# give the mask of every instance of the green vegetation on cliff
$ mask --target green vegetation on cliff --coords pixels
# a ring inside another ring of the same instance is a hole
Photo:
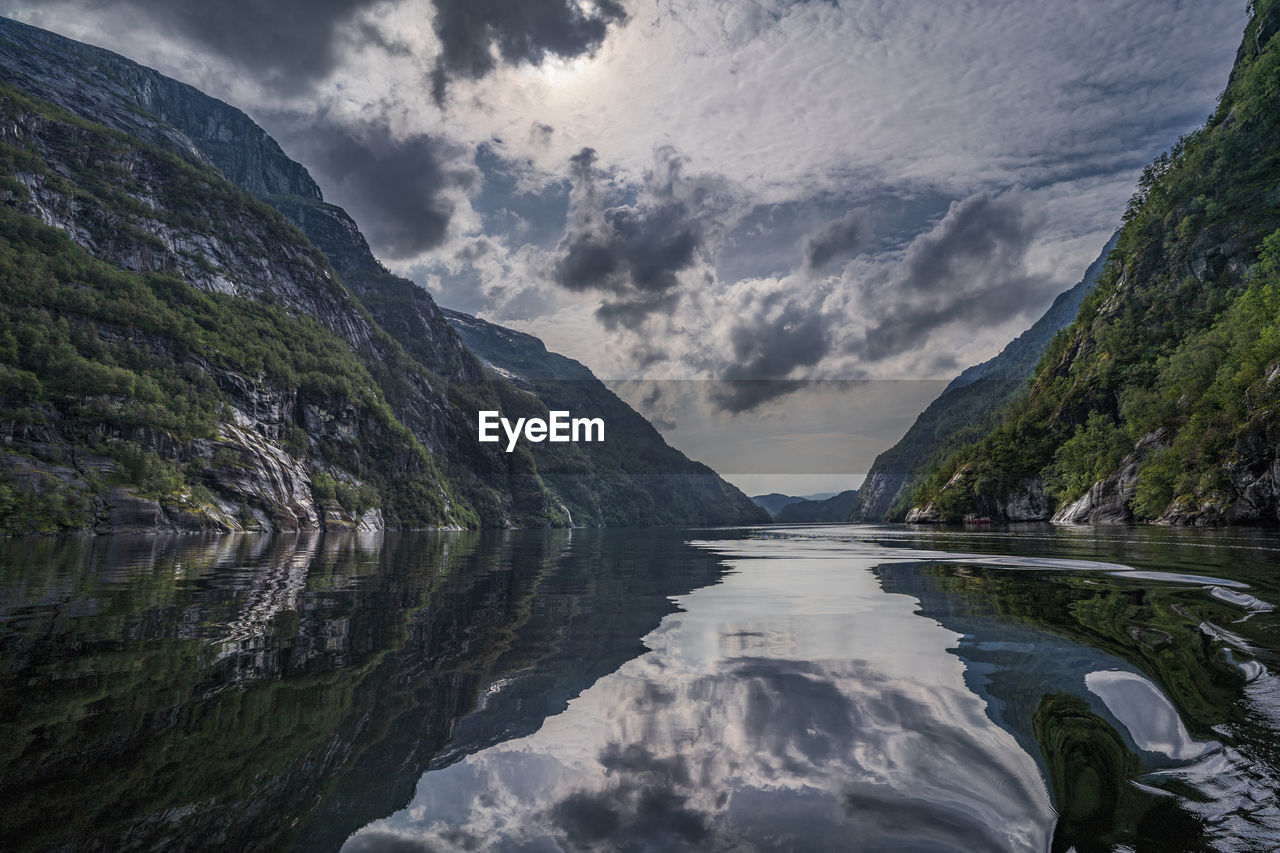
[[[13,131],[0,141],[0,293],[0,425],[7,445],[0,459],[0,533],[163,527],[206,529],[319,525],[325,505],[355,516],[376,508],[387,523],[414,526],[476,523],[474,512],[453,499],[430,454],[393,413],[381,387],[395,387],[407,356],[371,323],[306,237],[274,209],[233,186],[216,170],[98,125],[0,82],[0,113]],[[361,327],[386,357],[361,359],[341,333]],[[116,511],[119,505],[142,506],[142,517],[129,520]],[[245,426],[258,419],[258,407],[270,412],[269,422]]]
[[[1095,287],[1118,235],[1113,236],[1076,285],[1058,295],[1048,310],[1028,329],[991,359],[962,372],[918,418],[898,443],[877,457],[857,495],[851,516],[853,521],[901,520],[911,507],[911,500],[925,476],[956,451],[983,438],[998,425],[1002,406],[1025,391],[1037,364],[1055,335],[1074,320],[1084,299]]]
[[[1003,410],[999,426],[980,442],[963,448],[936,467],[913,497],[928,517],[954,519],[969,513],[1010,518],[1011,495],[1044,492],[1045,502],[1028,515],[1086,521],[1158,518],[1186,523],[1277,522],[1280,496],[1274,468],[1280,431],[1280,143],[1280,3],[1257,2],[1229,84],[1210,120],[1147,168],[1129,206],[1116,249],[1095,291],[1085,300],[1074,324],[1055,338],[1037,368],[1029,393]]]
[[[384,507],[389,517],[410,524],[436,524],[445,516],[441,498],[411,481],[431,482],[432,461],[396,419],[367,371],[347,348],[310,318],[291,316],[275,307],[238,297],[203,292],[167,274],[133,274],[96,260],[63,233],[5,207],[0,209],[0,420],[50,437],[118,463],[70,489],[46,477],[0,484],[0,531],[14,533],[87,527],[93,523],[93,498],[110,485],[130,485],[145,495],[171,498],[195,508],[209,500],[202,459],[183,466],[177,453],[168,462],[137,443],[159,433],[167,444],[218,438],[218,424],[229,418],[230,402],[215,380],[222,371],[255,377],[266,387],[289,388],[304,399],[349,401],[377,424],[357,457],[337,442],[320,440],[309,449],[306,434],[282,436],[300,453],[314,452],[318,465],[333,465],[360,477],[362,486],[342,485],[355,496],[349,509]],[[417,476],[404,475],[402,483],[387,475],[395,468],[381,463],[397,458]],[[317,468],[316,486],[334,479]],[[52,461],[70,462],[54,449]]]
[[[158,532],[445,525],[504,527],[580,524],[729,523],[756,518],[745,496],[660,441],[623,451],[620,444],[593,455],[560,448],[536,456],[526,446],[510,454],[475,439],[477,409],[543,414],[560,400],[486,373],[425,290],[382,267],[346,211],[325,202],[304,167],[288,158],[263,130],[235,108],[116,55],[0,17],[0,226],[5,254],[0,260],[0,532]],[[651,451],[687,477],[646,480]],[[617,400],[617,436],[641,417]]]

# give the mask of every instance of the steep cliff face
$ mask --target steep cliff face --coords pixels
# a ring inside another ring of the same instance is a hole
[[[1054,339],[1039,366],[1027,397],[1005,408],[991,434],[937,466],[919,492],[915,519],[955,520],[969,513],[1007,519],[1013,496],[1041,488],[1046,499],[1032,517],[1066,523],[1148,520],[1179,524],[1280,523],[1280,205],[1280,41],[1280,5],[1273,0],[1257,1],[1226,91],[1210,121],[1148,167],[1130,205],[1109,267],[1070,328]]]
[[[295,195],[318,200],[321,192],[304,167],[286,157],[276,142],[244,113],[191,87],[102,49],[64,38],[55,34],[0,17],[0,78],[35,96],[102,125],[215,167],[228,180],[253,194]]]
[[[504,413],[514,416],[544,416],[548,410],[566,410],[577,416],[602,418],[607,427],[604,443],[534,445],[533,456],[540,476],[565,503],[575,523],[593,525],[752,524],[769,522],[769,515],[740,491],[717,476],[709,467],[691,460],[669,445],[652,425],[605,386],[582,363],[547,350],[538,338],[447,309],[445,313],[468,347],[516,390],[504,397]]]
[[[390,273],[374,256],[354,220],[341,208],[313,198],[269,195],[263,198],[300,228],[327,257],[341,276],[344,283],[360,300],[381,328],[402,345],[411,356],[440,376],[450,381],[471,382],[480,380],[483,375],[478,361],[467,349],[427,291],[408,280]]]
[[[0,514],[3,530],[182,531],[334,527],[694,523],[730,519],[721,506],[735,492],[706,468],[698,473],[710,483],[667,501],[642,488],[609,489],[615,460],[576,458],[575,478],[556,480],[570,495],[559,495],[525,446],[511,454],[476,440],[476,410],[548,406],[481,367],[426,291],[384,269],[345,210],[325,203],[309,174],[243,113],[192,88],[107,52],[0,18],[0,212],[4,214],[5,312],[0,349]]]
[[[854,521],[901,520],[910,507],[911,498],[925,476],[951,452],[982,437],[997,425],[996,411],[1025,390],[1033,372],[1055,334],[1070,325],[1087,295],[1094,289],[1118,237],[1114,234],[1077,285],[1059,295],[1041,318],[993,358],[963,371],[921,415],[898,443],[877,458],[858,492],[850,517]]]
[[[4,280],[11,347],[5,362],[11,381],[3,403],[14,425],[8,429],[8,530],[168,530],[311,529],[323,526],[442,525],[546,522],[544,493],[536,481],[521,502],[483,482],[463,484],[440,471],[460,414],[446,397],[447,383],[409,357],[348,290],[323,254],[277,211],[228,183],[209,163],[103,127],[4,83],[0,106],[8,258],[13,270]],[[90,372],[128,365],[127,381],[102,390],[50,374],[59,356]],[[74,300],[79,269],[147,306],[141,310],[111,292]],[[152,401],[156,411],[141,410],[127,397],[158,372],[173,380]],[[139,454],[151,468],[175,469],[174,475],[150,483],[140,468],[131,475],[126,457]],[[21,346],[46,319],[54,321],[54,337]],[[468,497],[495,493],[486,518],[478,517]],[[123,415],[86,402],[105,398],[126,407]],[[73,463],[91,450],[92,472]],[[169,417],[176,408],[201,415]],[[149,134],[172,144],[174,134]]]
[[[0,217],[0,441],[0,524],[7,533],[72,529],[123,532],[265,529],[312,529],[325,525],[380,527],[384,520],[407,525],[459,524],[469,519],[451,509],[448,488],[422,449],[392,415],[371,376],[341,338],[309,317],[247,297],[196,288],[169,273],[134,272],[97,259],[63,232],[21,211],[35,203],[22,179],[12,179]],[[29,150],[0,139],[0,156],[24,153],[23,168],[35,171],[48,165]],[[93,209],[89,193],[77,195],[75,213]],[[0,94],[0,114],[17,103]],[[130,244],[115,241],[112,248],[131,255]]]

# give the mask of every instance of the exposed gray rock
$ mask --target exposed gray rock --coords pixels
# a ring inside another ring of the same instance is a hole
[[[1015,522],[1042,521],[1049,517],[1049,502],[1044,492],[1043,483],[1036,477],[1025,482],[1008,494],[996,499],[994,510],[991,514],[991,519]]]
[[[1048,499],[1044,492],[1043,482],[1038,478],[1030,478],[1005,494],[993,496],[981,496],[975,500],[977,511],[961,516],[946,513],[934,502],[911,508],[906,517],[907,523],[928,523],[973,521],[1026,522],[1047,520],[1050,516]],[[969,491],[974,472],[971,466],[965,465],[956,470],[946,485],[944,491]]]
[[[1079,499],[1058,509],[1051,519],[1053,523],[1065,525],[1080,524],[1119,524],[1134,521],[1130,503],[1136,491],[1138,466],[1136,461],[1127,460],[1115,474],[1096,483]]]
[[[1214,526],[1228,524],[1250,524],[1275,525],[1280,522],[1280,440],[1279,429],[1265,419],[1259,419],[1240,436],[1235,445],[1235,461],[1224,469],[1226,487],[1208,495],[1194,505],[1175,502],[1157,519],[1158,523],[1188,526]]]
[[[922,507],[912,507],[905,519],[906,524],[929,524],[938,523],[943,520],[940,511],[936,505],[932,502]]]
[[[198,90],[104,50],[8,19],[0,19],[0,79],[7,79],[38,96],[79,115],[92,115],[94,121],[212,164],[236,184],[255,194],[287,194],[319,199],[321,192],[304,167],[285,156],[276,142],[244,113]]]

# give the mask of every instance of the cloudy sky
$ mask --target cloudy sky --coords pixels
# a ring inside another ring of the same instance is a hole
[[[1246,17],[1243,0],[374,0],[0,0],[4,14],[117,51],[245,109],[311,170],[329,200],[349,208],[386,264],[429,288],[442,304],[535,334],[609,380],[911,380],[893,405],[894,425],[863,429],[856,420],[866,401],[849,397],[845,436],[870,440],[862,450],[843,443],[843,484],[900,434],[946,378],[994,354],[1080,276],[1116,225],[1142,166],[1206,118],[1225,82]],[[710,462],[736,428],[766,429],[798,411],[781,382],[731,386],[756,390],[706,400],[722,425],[705,449],[668,420],[671,441]]]

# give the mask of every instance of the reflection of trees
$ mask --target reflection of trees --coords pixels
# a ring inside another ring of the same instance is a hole
[[[597,565],[574,553],[580,539],[600,552],[599,538],[576,530],[520,533],[368,535],[60,540],[0,542],[0,848],[120,846],[124,839],[144,847],[218,846],[268,850],[290,845],[335,847],[355,828],[404,805],[421,773],[490,686],[520,681],[561,648],[595,643],[627,589],[646,572],[671,582],[636,554]],[[575,670],[531,681],[561,693],[541,700],[549,708],[608,670],[587,672],[591,666],[617,665],[622,642],[594,651]],[[663,593],[616,622],[628,632],[627,657],[670,606]],[[532,722],[539,710],[522,707],[520,720],[508,720],[502,701],[490,701],[485,741]]]
[[[1038,655],[1050,654],[1045,634],[1062,646],[1101,651],[1136,668],[1166,696],[1195,740],[1226,742],[1221,751],[1195,762],[1135,754],[1118,731],[1090,707],[1083,672],[1056,671],[1056,684],[1014,671],[1039,668],[1052,674],[1053,662],[1004,663],[981,689],[996,695],[1003,714],[1000,723],[1031,739],[1027,746],[1040,754],[1060,817],[1054,849],[1101,850],[1145,840],[1161,850],[1208,849],[1241,837],[1256,840],[1262,850],[1280,833],[1280,811],[1257,808],[1257,791],[1274,791],[1278,774],[1274,759],[1275,723],[1254,701],[1258,682],[1246,685],[1239,663],[1241,652],[1274,646],[1273,625],[1262,618],[1239,623],[1241,610],[1197,585],[1067,572],[1037,573],[922,563],[915,567],[886,566],[876,570],[886,591],[910,593],[921,601],[921,612],[970,637],[956,653],[965,660],[978,656],[987,667],[997,658],[981,649],[1010,625],[1030,630],[1018,635],[1023,643],[1035,643]],[[1232,635],[1231,643],[1215,642],[1220,624],[1230,624],[1249,636]],[[1166,554],[1144,542],[1145,559]],[[1135,559],[1122,551],[1114,559]],[[1169,547],[1170,557],[1186,557]]]

